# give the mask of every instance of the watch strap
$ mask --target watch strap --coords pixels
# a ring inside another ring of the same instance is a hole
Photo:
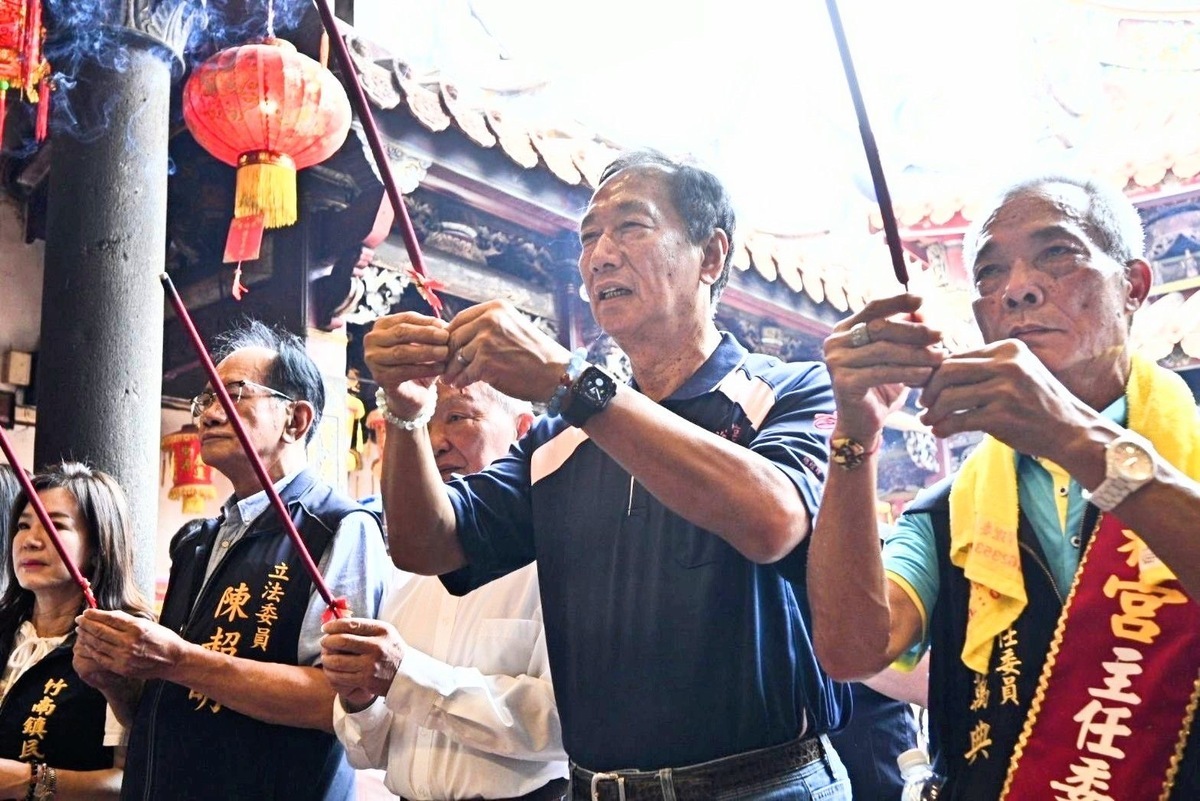
[[[1101,510],[1106,512],[1110,511],[1118,505],[1129,495],[1142,484],[1122,477],[1113,476],[1107,478],[1092,491],[1082,490],[1082,496],[1084,500],[1094,505]]]
[[[618,382],[609,372],[598,366],[589,364],[577,378],[571,383],[570,390],[567,394],[567,402],[562,408],[560,416],[572,426],[581,427],[593,416],[603,410],[615,395]]]
[[[564,403],[567,398],[573,384],[579,377],[588,365],[586,358],[587,352],[585,348],[579,348],[572,352],[569,362],[557,385],[553,394],[547,403],[546,414],[551,417],[561,415]]]

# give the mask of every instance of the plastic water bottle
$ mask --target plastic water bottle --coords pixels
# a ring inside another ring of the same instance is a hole
[[[915,748],[902,753],[896,758],[904,783],[900,801],[936,801],[939,796],[943,781],[933,770],[928,757],[923,749]]]

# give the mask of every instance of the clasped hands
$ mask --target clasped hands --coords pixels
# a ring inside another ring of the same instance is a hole
[[[364,340],[364,359],[374,378],[387,394],[391,412],[406,419],[415,416],[428,400],[428,387],[438,378],[447,386],[460,387],[482,380],[504,394],[523,400],[544,401],[551,396],[571,353],[535,326],[508,301],[494,300],[465,309],[449,322],[410,311],[379,318]]]
[[[385,621],[360,618],[345,618],[328,621],[323,627],[321,665],[328,682],[341,698],[344,707],[350,712],[360,711],[371,705],[377,697],[386,696],[404,656],[406,645],[394,626]]]
[[[920,389],[918,405],[923,408],[919,418],[939,438],[966,431],[984,431],[1023,453],[1045,453],[1046,426],[1069,418],[1079,402],[1023,343],[1014,339],[1001,340],[966,352],[951,354],[941,345],[942,333],[924,323],[919,311],[923,301],[918,295],[904,294],[870,302],[863,310],[841,322],[826,340],[824,350],[838,410],[837,432],[867,444],[875,441],[887,416],[901,405],[909,389]]]
[[[142,682],[151,679],[171,679],[173,670],[182,662],[188,649],[194,647],[172,630],[157,623],[119,611],[87,609],[77,619],[77,635],[73,653],[73,666],[84,681],[109,696],[136,696]]]

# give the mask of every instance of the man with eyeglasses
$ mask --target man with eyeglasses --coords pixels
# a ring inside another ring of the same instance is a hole
[[[172,567],[159,625],[116,612],[89,610],[80,620],[77,650],[104,669],[83,676],[102,690],[119,685],[114,674],[146,682],[139,699],[109,697],[122,720],[132,723],[122,798],[148,799],[352,799],[355,775],[332,731],[333,691],[319,666],[322,614],[325,608],[220,405],[209,387],[192,401],[193,416],[200,430],[203,460],[230,479],[235,491],[218,518],[190,523],[171,540]],[[255,322],[226,335],[217,369],[253,445],[333,594],[346,598],[354,615],[374,618],[389,580],[390,564],[376,517],[307,470],[306,444],[312,439],[326,399],[321,375],[298,338]]]

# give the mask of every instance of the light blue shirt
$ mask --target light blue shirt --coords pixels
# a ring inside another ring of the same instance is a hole
[[[1081,557],[1082,524],[1087,505],[1079,484],[1073,479],[1056,491],[1054,477],[1039,461],[1027,455],[1017,453],[1016,460],[1019,505],[1035,532],[1061,596],[1065,598],[1073,581]],[[937,600],[940,588],[936,542],[931,519],[928,512],[902,515],[886,539],[883,551],[884,569],[908,583],[920,600],[922,615],[926,621]],[[1123,426],[1127,416],[1127,402],[1124,395],[1101,412],[1106,419]],[[1064,491],[1067,498],[1065,519],[1060,515],[1057,494]]]
[[[334,596],[345,598],[354,617],[376,618],[393,573],[392,564],[386,551],[383,534],[376,520],[364,509],[362,513],[351,513],[341,520],[329,546],[318,564],[318,568]],[[254,521],[271,506],[265,490],[240,500],[231,495],[223,507],[224,519],[207,564],[205,584],[236,542],[241,539]],[[322,616],[327,606],[314,586],[301,628],[297,646],[297,664],[307,666],[319,664]],[[280,494],[299,475],[299,471],[284,477],[273,486]]]

